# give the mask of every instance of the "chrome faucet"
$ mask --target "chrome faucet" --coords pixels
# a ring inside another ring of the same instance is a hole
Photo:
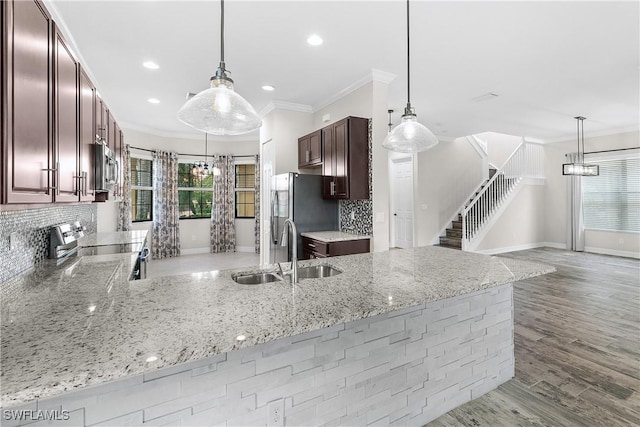
[[[292,239],[292,243],[291,270],[283,273],[286,274],[291,274],[291,282],[295,284],[298,282],[297,259],[297,229],[295,223],[289,218],[285,220],[284,225],[281,241],[281,246],[287,246],[287,233],[288,229],[287,225],[290,225],[293,236]],[[282,272],[281,266],[279,265],[280,268]]]

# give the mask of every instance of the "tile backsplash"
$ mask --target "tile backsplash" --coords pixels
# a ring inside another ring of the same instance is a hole
[[[369,118],[368,129],[369,175],[369,200],[339,200],[339,226],[341,231],[349,232],[357,234],[368,235],[373,235],[373,214],[372,191],[372,122]]]
[[[87,228],[87,233],[96,232],[97,228],[97,204],[82,204],[80,205],[59,205],[50,207],[15,211],[6,211],[0,212],[0,285],[15,276],[47,258],[49,245],[49,231],[52,226],[61,223],[78,221]],[[13,251],[10,246],[12,239],[14,243]]]

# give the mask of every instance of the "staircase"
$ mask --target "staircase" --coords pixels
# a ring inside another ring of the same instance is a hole
[[[544,178],[543,156],[542,145],[526,142],[523,138],[522,142],[499,170],[489,169],[489,179],[485,181],[453,221],[451,227],[446,229],[446,235],[440,237],[440,246],[464,250],[472,250],[474,246],[470,243],[476,238],[491,219],[506,202],[508,197],[525,177]]]
[[[456,249],[462,249],[462,232],[463,227],[462,220],[462,215],[458,214],[457,220],[452,221],[452,226],[446,229],[446,235],[439,238],[440,242],[440,246]],[[481,185],[476,193],[472,197],[465,206],[465,210],[483,190],[497,172],[497,170],[493,168],[489,168],[489,178]]]

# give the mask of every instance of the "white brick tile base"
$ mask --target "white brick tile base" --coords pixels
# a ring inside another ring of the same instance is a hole
[[[50,398],[14,409],[71,411],[71,419],[59,422],[27,423],[22,425],[131,425],[158,426],[164,425],[201,426],[224,425],[228,426],[267,425],[269,403],[284,399],[285,425],[422,425],[448,411],[497,387],[514,376],[512,284],[508,284],[470,294],[373,317],[236,351],[175,367]],[[20,425],[16,420],[7,420],[3,411],[2,426]]]

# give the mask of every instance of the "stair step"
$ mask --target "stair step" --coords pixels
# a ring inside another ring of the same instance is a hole
[[[460,229],[446,229],[446,237],[461,239],[462,237],[462,230]]]
[[[461,243],[461,239],[452,238],[448,237],[440,237],[440,246],[448,247],[450,248],[461,249],[462,244]]]
[[[452,228],[454,229],[458,229],[462,230],[462,222],[461,220],[459,221],[452,221]]]

